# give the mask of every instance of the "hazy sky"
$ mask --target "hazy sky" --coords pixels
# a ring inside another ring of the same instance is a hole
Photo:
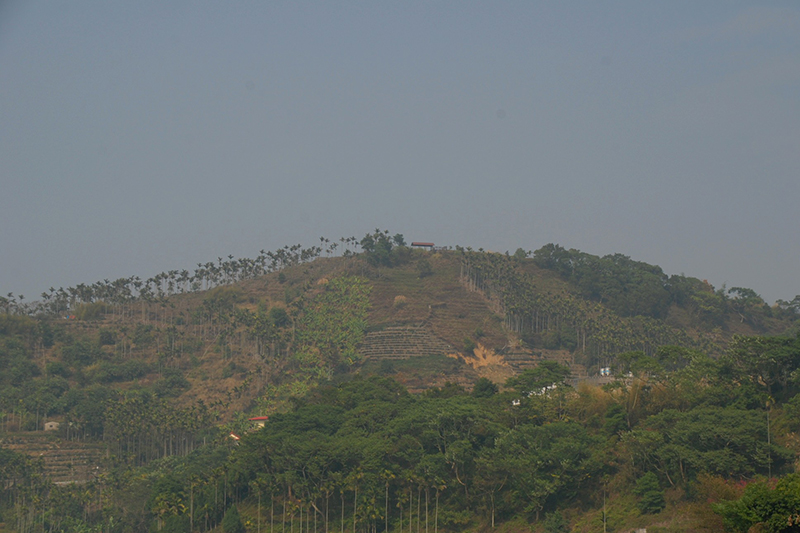
[[[621,253],[714,283],[753,288],[770,302],[800,294],[800,3],[796,2],[679,1],[659,2],[464,2],[199,2],[7,0],[0,3],[0,292],[23,293],[29,301],[48,288],[183,268],[228,255],[254,257],[258,251],[295,243],[316,244],[319,237],[361,236],[377,227],[404,234],[407,239],[496,250],[535,249],[551,242],[597,254]]]

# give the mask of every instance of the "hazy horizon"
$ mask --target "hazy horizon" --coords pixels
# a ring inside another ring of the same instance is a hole
[[[800,196],[800,8],[793,2],[550,3],[528,2],[468,3],[439,2],[369,3],[112,3],[81,1],[57,4],[33,0],[2,3],[0,16],[0,290],[35,300],[46,289],[184,268],[225,256],[248,257],[289,244],[316,245],[321,237],[361,236],[377,227],[416,240],[500,251],[533,250],[551,242],[599,255],[618,253],[720,285],[750,287],[770,302],[800,295],[797,200]]]

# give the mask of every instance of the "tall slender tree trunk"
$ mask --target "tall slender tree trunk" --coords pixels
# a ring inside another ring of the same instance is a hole
[[[193,519],[194,515],[193,504],[193,493],[194,483],[191,483],[190,486],[190,530],[194,532]]]
[[[491,497],[491,527],[494,528],[495,526],[495,506],[494,497],[494,493],[492,490]]]
[[[426,497],[425,500],[425,533],[429,533],[428,519],[429,521],[429,490],[426,486],[425,493]]]
[[[409,533],[412,533],[413,529],[412,530],[413,522],[413,488],[409,486]]]
[[[358,487],[356,484],[354,492],[354,500],[353,521],[353,533],[356,533],[357,508],[357,501]]]
[[[436,495],[435,514],[435,518],[434,533],[438,533],[438,520],[439,498],[439,490],[437,487]]]

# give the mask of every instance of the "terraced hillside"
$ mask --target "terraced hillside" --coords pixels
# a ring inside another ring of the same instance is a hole
[[[455,352],[454,347],[435,336],[429,328],[422,326],[393,326],[382,330],[367,333],[358,349],[359,352],[364,359],[380,360],[385,359],[389,360],[406,359],[415,357],[436,356],[445,356]]]
[[[102,443],[65,440],[54,435],[37,432],[9,435],[0,440],[0,446],[16,452],[23,453],[35,459],[43,460],[45,474],[51,482],[58,484],[85,483],[95,479],[102,471],[102,461],[105,449]]]

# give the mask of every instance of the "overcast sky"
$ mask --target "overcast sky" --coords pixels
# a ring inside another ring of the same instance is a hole
[[[465,2],[199,2],[7,0],[0,3],[0,292],[23,293],[29,301],[48,288],[185,268],[226,255],[253,257],[260,251],[294,243],[315,244],[320,237],[362,236],[378,226],[415,240],[496,250],[535,249],[550,242],[600,255],[620,253],[719,285],[751,287],[771,302],[800,294],[800,4],[796,2],[680,1],[660,2]]]

